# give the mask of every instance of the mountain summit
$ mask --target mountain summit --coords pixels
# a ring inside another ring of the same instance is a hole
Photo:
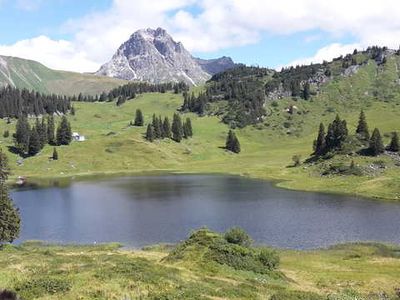
[[[236,66],[231,59],[226,57],[212,60],[201,60],[193,57],[184,47],[181,42],[175,42],[171,36],[162,28],[152,29],[142,29],[132,34],[128,41],[122,44],[109,62],[103,65],[95,74],[129,80],[147,81],[152,83],[173,82],[183,81],[189,84],[194,85],[204,82],[210,78],[213,74]]]

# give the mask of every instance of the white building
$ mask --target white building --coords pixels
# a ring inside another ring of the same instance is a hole
[[[75,141],[82,142],[86,140],[85,136],[78,134],[80,133],[74,132],[72,133],[72,137]]]

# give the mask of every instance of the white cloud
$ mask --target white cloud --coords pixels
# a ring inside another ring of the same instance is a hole
[[[352,44],[347,44],[333,43],[318,50],[314,56],[305,58],[301,58],[296,60],[289,63],[288,66],[293,65],[293,66],[300,65],[304,65],[312,63],[320,63],[326,60],[328,61],[341,55],[345,55],[353,52],[354,49],[361,50],[364,48],[358,43]],[[278,66],[277,69],[281,69]]]
[[[20,41],[12,45],[4,46],[0,46],[0,53],[4,55],[27,58],[41,62],[47,66],[55,69],[68,70],[82,72],[89,70],[94,70],[97,68],[98,64],[94,62],[89,58],[87,53],[76,48],[74,44],[68,41],[62,40],[54,41],[45,36],[41,36],[34,38]]]
[[[314,57],[301,59],[297,62],[318,61],[342,54],[349,49],[377,44],[397,48],[400,43],[400,7],[397,0],[366,1],[332,0],[278,0],[160,0],[156,2],[147,0],[114,0],[112,5],[108,10],[91,14],[79,19],[70,20],[65,24],[63,29],[75,37],[70,41],[55,41],[47,39],[46,47],[37,44],[38,38],[8,46],[0,46],[0,54],[5,49],[21,56],[35,59],[39,57],[42,62],[52,67],[78,70],[94,71],[103,63],[109,59],[119,45],[128,38],[131,33],[140,28],[151,27],[164,27],[178,40],[182,41],[189,50],[199,52],[215,51],[226,48],[257,43],[264,34],[289,36],[298,32],[319,31],[336,38],[339,42],[344,35],[354,37],[355,45],[332,44],[320,49]],[[195,3],[198,13],[194,13],[188,8]]]

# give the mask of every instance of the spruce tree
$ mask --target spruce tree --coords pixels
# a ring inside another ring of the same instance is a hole
[[[20,153],[24,153],[28,152],[29,141],[30,131],[30,126],[26,117],[24,116],[20,116],[17,122],[16,127],[15,139],[16,147],[20,152]]]
[[[189,119],[188,117],[183,125],[184,136],[185,138],[189,138],[193,136],[193,132],[190,117]]]
[[[183,128],[181,119],[179,114],[175,113],[173,117],[172,130],[172,139],[177,142],[181,142],[181,141],[183,137]]]
[[[0,149],[0,244],[5,243],[10,243],[14,241],[19,235],[21,222],[18,209],[14,205],[9,195],[8,189],[6,185],[6,180],[8,179],[9,171],[8,161],[6,156]]]
[[[323,124],[324,123],[320,123],[318,135],[316,140],[315,141],[315,152],[314,150],[315,155],[322,155],[325,151],[325,128]]]
[[[303,89],[303,99],[308,100],[310,99],[311,95],[310,86],[309,82],[306,82]]]
[[[372,134],[369,145],[369,150],[371,154],[371,155],[376,156],[384,152],[384,146],[383,144],[381,135],[378,129],[376,128],[375,128]]]
[[[168,118],[169,117],[165,117],[163,124],[163,132],[164,138],[168,138],[170,139],[172,134],[171,133],[171,127],[170,122]]]
[[[56,145],[55,130],[54,117],[53,115],[49,115],[47,119],[47,139],[49,144],[52,145]]]
[[[347,124],[345,120],[341,120],[338,114],[335,119],[328,127],[327,134],[325,140],[325,146],[326,151],[330,151],[339,150],[341,149],[344,143],[347,138],[348,134]]]
[[[66,116],[63,116],[59,125],[57,129],[57,135],[56,137],[58,146],[59,145],[68,145],[70,144],[72,140],[72,136],[71,127]]]
[[[400,148],[399,143],[399,137],[397,132],[394,132],[392,136],[391,142],[390,143],[388,147],[388,150],[394,152],[399,152]]]
[[[154,137],[155,139],[159,139],[162,138],[162,130],[159,118],[157,118],[155,114],[153,114],[152,123],[153,128],[154,132]]]
[[[139,109],[136,110],[136,111],[134,123],[135,126],[143,126],[144,124],[144,118],[141,110]]]
[[[228,135],[226,141],[226,149],[232,152],[236,153],[240,153],[241,149],[240,148],[240,144],[238,138],[237,138],[235,133],[231,130],[229,130]]]
[[[36,127],[34,126],[33,126],[30,134],[29,141],[28,154],[31,156],[33,156],[40,152],[41,148],[40,138]]]
[[[154,133],[153,126],[150,124],[148,124],[146,133],[145,137],[147,141],[153,142],[155,138]]]
[[[362,140],[369,141],[370,137],[368,126],[367,124],[365,115],[363,110],[361,110],[359,118],[358,125],[356,131],[356,133]]]
[[[58,153],[55,147],[53,149],[52,159],[54,160],[58,160]]]

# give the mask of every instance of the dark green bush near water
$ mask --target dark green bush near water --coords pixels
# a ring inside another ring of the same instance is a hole
[[[239,228],[234,228],[227,232],[224,236],[206,229],[201,229],[195,232],[185,241],[177,246],[166,259],[169,261],[179,261],[183,260],[194,261],[205,263],[213,262],[221,265],[225,265],[231,267],[236,270],[251,271],[256,273],[265,274],[275,270],[279,264],[279,257],[276,252],[267,248],[261,248],[251,247],[251,239],[246,232]]]

